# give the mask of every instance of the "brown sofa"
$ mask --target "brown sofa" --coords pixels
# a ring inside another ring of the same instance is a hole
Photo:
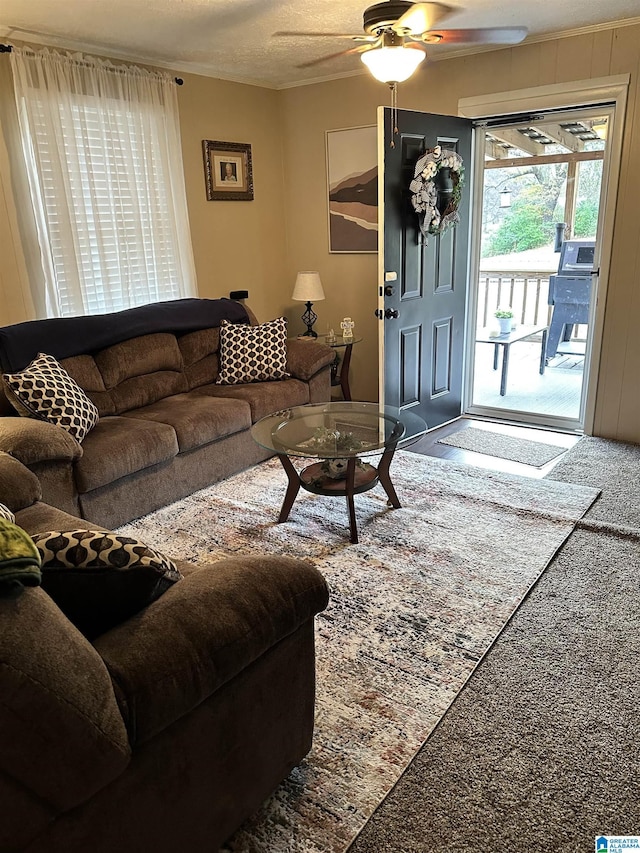
[[[27,589],[16,599],[0,598],[0,850],[33,853],[176,853],[180,851],[214,851],[308,752],[313,732],[314,692],[313,616],[327,605],[326,582],[313,567],[288,557],[229,558],[206,568],[177,563],[184,576],[150,606],[90,643],[66,618],[42,588]],[[95,527],[43,503],[38,478],[15,459],[0,452],[0,500],[16,513],[16,522],[29,532]]]
[[[0,393],[0,450],[13,455],[39,476],[45,501],[72,514],[94,519],[111,528],[163,506],[267,458],[269,454],[254,442],[249,432],[252,423],[271,412],[292,406],[331,399],[330,372],[335,353],[326,345],[294,339],[287,342],[288,379],[228,386],[214,384],[219,372],[219,320],[256,323],[255,318],[242,304],[228,300],[185,299],[132,309],[108,315],[34,321],[0,329],[0,365],[4,373],[23,369],[39,351],[54,356],[95,403],[101,419],[80,444],[61,428],[30,418],[20,418]]]

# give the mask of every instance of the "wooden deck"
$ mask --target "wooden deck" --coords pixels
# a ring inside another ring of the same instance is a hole
[[[493,349],[486,345],[476,345],[476,357],[474,379],[473,405],[519,412],[532,413],[574,419],[579,418],[583,375],[584,357],[576,354],[559,354],[550,360],[543,375],[539,374],[540,356],[540,343],[524,341],[513,347],[510,357],[507,391],[505,396],[500,396],[500,370],[493,370]],[[572,343],[568,348],[577,349],[578,345]]]

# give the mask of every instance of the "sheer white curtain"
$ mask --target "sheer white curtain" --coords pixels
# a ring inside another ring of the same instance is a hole
[[[110,312],[151,302],[196,295],[195,274],[186,204],[175,81],[167,76],[140,68],[114,65],[100,59],[45,50],[35,51],[14,47],[10,53],[20,130],[46,285],[46,314],[51,317]]]

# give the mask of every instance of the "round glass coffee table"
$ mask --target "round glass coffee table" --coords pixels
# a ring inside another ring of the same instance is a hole
[[[358,543],[354,501],[354,495],[367,491],[380,483],[386,492],[389,504],[396,509],[401,506],[390,477],[389,468],[398,444],[406,436],[417,438],[426,432],[427,426],[423,420],[411,412],[369,403],[341,401],[300,406],[276,412],[261,419],[251,429],[253,438],[261,446],[276,453],[288,477],[288,485],[278,520],[279,524],[287,520],[300,488],[319,495],[346,496],[349,516],[351,543]],[[291,461],[291,456],[319,460],[298,471]],[[381,451],[382,456],[376,467],[363,460]]]

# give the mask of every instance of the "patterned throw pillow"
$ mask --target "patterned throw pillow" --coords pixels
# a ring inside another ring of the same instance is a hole
[[[287,319],[283,317],[260,325],[252,326],[232,323],[222,320],[220,328],[220,372],[216,384],[230,385],[288,378],[290,374],[286,370],[287,349],[286,345]]]
[[[131,537],[100,531],[75,530],[66,532],[52,531],[34,534],[32,538],[40,554],[42,562],[42,586],[65,614],[87,638],[92,639],[129,618],[156,600],[172,585],[183,577],[173,562],[155,550]]]
[[[6,505],[0,503],[0,518],[6,519],[12,523],[15,523],[15,516]]]
[[[52,356],[40,353],[24,370],[11,374],[3,374],[8,399],[20,415],[35,418],[52,423],[64,429],[80,442],[98,421],[99,415],[97,408],[80,387]]]

